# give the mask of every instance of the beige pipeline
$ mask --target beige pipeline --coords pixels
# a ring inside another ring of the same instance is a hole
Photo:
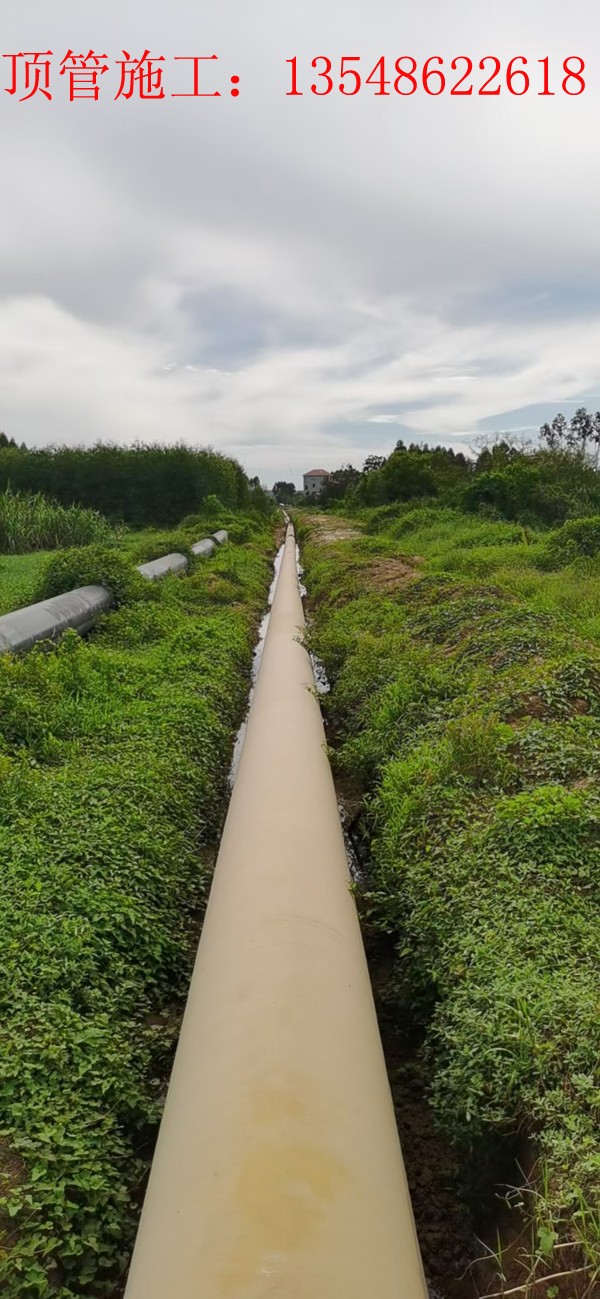
[[[248,727],[222,841],[128,1283],[125,1299],[426,1299],[427,1295],[357,916],[350,889],[344,844],[309,657],[300,642],[305,621],[297,581],[294,535],[289,528]]]

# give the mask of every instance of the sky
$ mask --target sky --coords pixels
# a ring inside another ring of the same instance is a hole
[[[0,112],[0,429],[29,445],[107,441],[184,441],[232,454],[269,486],[278,478],[301,482],[302,473],[388,453],[399,437],[471,448],[478,437],[507,429],[532,430],[558,410],[600,406],[600,17],[596,0],[507,0],[499,7],[477,0],[425,0],[409,6],[396,0],[169,0],[106,0],[28,0],[17,6],[3,1],[2,54],[52,51],[50,101],[39,92],[25,101],[24,60],[15,60],[17,92],[10,95],[13,60],[3,58]],[[377,95],[364,83],[356,96],[339,94],[340,56],[354,56],[365,79],[382,54],[389,73],[400,54],[441,58],[449,79],[453,57],[471,57],[475,90],[486,80],[478,60],[496,55],[504,78],[500,96]],[[116,97],[124,51],[133,59],[163,55],[164,100]],[[98,100],[69,99],[69,76],[59,75],[62,58],[91,51],[108,56]],[[533,87],[521,97],[506,93],[506,66],[513,56],[526,56]],[[562,92],[562,60],[571,55],[585,59],[585,91],[576,97]],[[314,96],[311,59],[325,54],[333,61],[334,92]],[[193,55],[218,58],[199,64],[200,86],[220,97],[171,97],[193,89]],[[553,96],[538,96],[546,56]],[[292,57],[297,57],[299,96],[289,96]]]

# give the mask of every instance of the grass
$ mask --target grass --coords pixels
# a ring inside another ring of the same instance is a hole
[[[567,566],[566,570],[550,573],[542,573],[532,570],[499,569],[494,579],[511,590],[537,612],[552,614],[561,619],[582,637],[600,644],[600,568],[596,561],[582,562]]]
[[[304,563],[312,613],[311,641],[333,685],[326,703],[333,756],[338,771],[363,797],[361,832],[370,867],[359,900],[365,923],[390,937],[395,954],[383,994],[399,1024],[407,1018],[423,1032],[423,1065],[439,1120],[462,1152],[464,1169],[476,1167],[492,1136],[516,1143],[527,1135],[536,1149],[536,1177],[528,1197],[537,1231],[559,1251],[575,1244],[587,1284],[600,1266],[600,1226],[595,1208],[600,1194],[600,837],[600,573],[592,556],[550,572],[544,568],[552,537],[443,510],[413,511],[406,527],[399,510],[359,516],[366,534],[358,540],[319,545],[305,520]],[[395,588],[381,586],[382,560],[390,573],[394,554],[400,560]],[[411,572],[406,573],[407,558],[418,555]]]
[[[190,547],[193,542],[210,535],[219,526],[224,526],[229,532],[234,544],[246,542],[252,538],[256,522],[252,515],[228,510],[217,504],[213,510],[189,517],[177,530],[151,529],[128,530],[123,528],[113,535],[110,547],[132,566],[145,562],[175,550],[181,551],[191,557]],[[51,593],[42,586],[41,579],[51,552],[44,550],[37,550],[24,554],[0,554],[0,615],[11,612]],[[69,576],[67,557],[60,556],[57,588],[61,591],[69,589],[76,581]],[[103,550],[107,549],[105,536]],[[75,557],[74,566],[80,562]],[[61,570],[65,577],[59,578]]]
[[[600,554],[570,553],[562,541],[562,534],[582,528],[580,520],[565,525],[555,533],[543,532],[499,520],[485,519],[442,506],[426,505],[419,508],[388,506],[364,513],[362,519],[366,538],[377,537],[380,551],[390,554],[401,550],[409,556],[423,556],[427,562],[427,571],[489,581],[527,602],[528,607],[535,612],[553,614],[581,636],[600,642]],[[547,552],[553,549],[563,558],[555,571],[545,569],[544,562]]]
[[[63,547],[79,547],[93,544],[116,545],[120,535],[95,511],[74,506],[64,507],[40,494],[18,494],[8,488],[0,494],[0,616],[33,602],[38,597],[39,581],[47,559],[47,552]]]
[[[23,555],[0,556],[0,616],[30,603],[35,600],[40,577],[48,558],[48,552],[38,551]]]
[[[114,536],[113,530],[108,523],[98,512],[73,505],[65,507],[39,493],[27,494],[16,493],[7,488],[0,495],[0,553],[21,554],[33,551],[106,542]]]
[[[237,520],[247,542],[224,547],[212,560],[196,563],[189,577],[123,587],[121,605],[86,642],[69,633],[56,648],[0,658],[0,1285],[6,1299],[76,1299],[112,1295],[128,1260],[163,1098],[210,872],[208,846],[215,840],[222,816],[233,737],[244,711],[256,627],[264,606],[271,570],[272,526],[249,516]],[[73,583],[90,576],[97,550],[64,552]],[[130,565],[131,537],[122,555],[108,554]]]

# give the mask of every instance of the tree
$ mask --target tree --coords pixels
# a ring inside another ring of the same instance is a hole
[[[173,526],[189,515],[196,515],[208,497],[218,498],[219,508],[242,508],[250,504],[251,488],[241,466],[234,460],[210,449],[203,450],[184,445],[139,444],[128,446],[97,443],[94,447],[48,447],[22,450],[10,445],[0,451],[0,493],[10,483],[13,490],[29,493],[41,492],[66,505],[74,502],[98,510],[111,520],[123,520],[133,526]]]
[[[577,409],[570,422],[568,439],[568,444],[573,450],[577,450],[585,454],[587,443],[593,439],[594,429],[592,418],[586,408],[582,407]]]
[[[542,441],[546,443],[549,450],[556,451],[566,450],[572,453],[585,456],[589,444],[595,444],[600,451],[600,412],[592,416],[585,407],[580,407],[575,412],[569,423],[562,413],[557,414],[550,424],[544,423],[539,430]]]
[[[296,488],[294,482],[278,481],[273,486],[273,494],[278,502],[284,504],[293,504],[296,496]]]
[[[386,457],[380,455],[370,454],[365,460],[362,471],[364,474],[382,469],[386,462]]]
[[[430,463],[432,455],[425,456],[418,452],[411,452],[405,449],[394,451],[381,469],[373,473],[362,476],[358,490],[358,497],[361,502],[368,505],[378,505],[420,497],[437,495],[437,486],[435,476]]]
[[[524,447],[515,440],[512,435],[502,436],[497,434],[492,441],[487,438],[476,440],[473,445],[479,452],[474,468],[476,474],[488,472],[492,469],[502,468],[515,458],[523,454]]]
[[[598,467],[600,456],[600,412],[597,411],[593,417],[592,424],[592,439],[596,447],[595,460],[595,466]]]
[[[556,442],[556,446],[560,448],[565,440],[567,435],[568,427],[566,419],[560,412],[553,420],[551,425]]]
[[[357,484],[361,477],[360,471],[351,465],[347,464],[329,475],[320,494],[320,503],[325,504],[332,501],[344,499],[352,488]]]
[[[546,422],[539,429],[540,437],[547,445],[550,450],[556,449],[556,441],[554,432],[552,426]]]
[[[477,511],[490,508],[505,519],[527,525],[556,527],[570,516],[597,515],[600,511],[600,478],[588,457],[564,447],[560,449],[541,449],[533,453],[522,453],[504,465],[475,475],[462,495],[462,507],[468,511]]]

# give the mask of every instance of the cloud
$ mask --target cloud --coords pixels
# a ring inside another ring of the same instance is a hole
[[[111,59],[132,46],[172,55],[218,51],[224,89],[233,70],[242,77],[240,99],[125,103],[103,94],[99,103],[65,104],[62,82],[51,105],[2,95],[0,254],[0,427],[28,443],[135,438],[207,442],[238,455],[251,473],[299,480],[308,459],[329,467],[389,448],[402,432],[455,444],[509,412],[553,401],[558,405],[600,388],[600,275],[597,234],[599,92],[591,78],[583,96],[469,98],[310,96],[310,58],[321,51],[362,53],[366,66],[384,51],[452,55],[495,51],[502,60],[527,50],[534,78],[537,60],[548,53],[554,71],[575,48],[590,60],[600,36],[597,8],[583,4],[566,9],[555,0],[510,0],[500,27],[476,0],[451,7],[429,0],[401,17],[391,0],[278,7],[260,0],[250,10],[241,0],[209,0],[200,16],[193,0],[89,8],[64,0],[58,10],[34,0],[6,15],[3,50],[105,48]],[[287,59],[298,54],[305,95],[286,98]]]

